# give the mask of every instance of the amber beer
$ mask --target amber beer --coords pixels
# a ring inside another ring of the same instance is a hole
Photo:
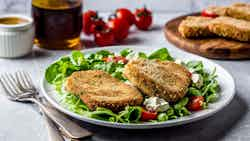
[[[82,0],[32,0],[32,14],[34,19],[35,27],[35,44],[42,48],[51,49],[73,49],[81,47],[80,35],[82,26]]]

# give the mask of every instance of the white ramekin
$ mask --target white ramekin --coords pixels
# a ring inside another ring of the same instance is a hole
[[[33,46],[34,30],[34,25],[33,20],[31,17],[23,15],[15,14],[7,14],[5,15],[1,15],[0,18],[9,17],[18,17],[24,19],[25,19],[29,22],[14,25],[10,25],[0,24],[0,57],[12,58],[19,57],[23,56],[31,52]]]

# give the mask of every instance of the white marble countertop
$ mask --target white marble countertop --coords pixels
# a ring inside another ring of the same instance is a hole
[[[90,125],[85,123],[81,124],[96,133],[93,140],[100,141],[118,141],[116,140],[125,141],[154,141],[158,140],[179,141],[209,141],[213,140],[228,141],[250,141],[250,113],[249,109],[250,105],[250,61],[219,61],[213,60],[217,63],[223,66],[232,74],[236,81],[236,95],[231,103],[221,111],[213,116],[207,119],[190,124],[176,127],[150,130],[142,130],[138,131],[132,130],[121,130],[96,126]],[[34,107],[29,105],[11,102],[6,99],[1,91],[0,98],[0,141],[47,141],[47,134],[44,122],[43,122],[41,117]],[[50,51],[34,48],[33,53],[23,58],[17,59],[0,59],[0,73],[11,72],[22,69],[30,72],[38,87],[45,67],[60,56],[69,53],[69,51]],[[154,25],[153,30],[145,32],[138,31],[133,29],[127,41],[123,44],[140,45],[147,45],[153,47],[159,46],[168,48],[170,52],[179,50],[165,40],[163,32],[161,29],[166,21],[174,17],[184,13],[177,13],[173,14],[154,14]]]

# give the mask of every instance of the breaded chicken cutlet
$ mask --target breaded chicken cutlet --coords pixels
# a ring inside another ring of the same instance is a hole
[[[233,39],[241,41],[250,41],[250,23],[249,21],[241,20],[229,17],[225,17],[221,16],[222,17],[218,17],[212,20],[209,25],[209,30],[215,34],[219,36]]]
[[[226,16],[232,17],[234,18],[241,19],[245,20],[250,21],[250,4],[240,3],[236,3],[232,5],[227,8],[227,14]]]
[[[186,38],[201,37],[211,36],[214,34],[210,32],[208,27],[209,23],[209,22],[213,19],[209,17],[193,16],[188,16],[186,19],[181,22],[178,28],[179,33],[184,37]]]
[[[242,3],[235,3],[229,6],[221,7],[223,6],[210,6],[205,10],[208,12],[214,13],[215,14],[219,16],[225,16],[232,17],[237,19],[241,19],[245,20],[250,21],[250,4]]]
[[[210,13],[208,12],[213,13],[219,16],[226,16],[227,15],[227,11],[228,7],[216,6],[209,6],[206,10],[206,12]]]
[[[150,96],[157,96],[164,99],[169,102],[174,102],[179,100],[185,96],[188,89],[188,87],[190,83],[190,75],[188,70],[182,66],[177,64],[173,62],[168,61],[150,60],[138,59],[136,60],[131,60],[125,67],[124,72],[124,76],[134,85],[142,91],[145,95]]]
[[[110,109],[113,111],[119,111],[125,108],[125,106],[132,105],[130,106],[141,105],[142,101],[143,101],[143,97],[139,91],[134,87],[130,85],[124,83],[105,72],[100,70],[86,70],[88,71],[83,71],[75,72],[70,76],[67,78],[65,87],[66,91],[79,96],[84,103],[92,110],[94,110],[98,107],[102,107]]]

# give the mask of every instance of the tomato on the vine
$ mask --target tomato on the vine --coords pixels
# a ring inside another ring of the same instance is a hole
[[[96,20],[98,17],[98,15],[96,11],[89,10],[83,14],[83,32],[87,35],[91,34],[90,29],[91,26],[95,18]]]
[[[100,32],[106,29],[107,29],[107,25],[106,24],[101,18],[98,18],[93,20],[91,25],[90,28],[90,33],[95,33]]]
[[[112,30],[115,36],[115,40],[119,42],[123,41],[126,37],[127,38],[129,31],[129,27],[130,27],[127,21],[119,18],[111,18],[110,20],[109,18],[108,24],[107,22],[109,28]]]
[[[135,24],[138,29],[145,30],[149,30],[147,29],[151,26],[152,22],[152,12],[145,7],[144,8],[138,9],[137,8],[134,14],[135,16]]]
[[[204,97],[202,96],[192,96],[190,99],[188,104],[187,107],[190,111],[198,111],[203,109]]]
[[[129,24],[129,25],[133,25],[135,20],[135,18],[133,14],[129,9],[124,8],[120,8],[116,10],[115,15],[116,17],[122,19],[126,20]]]
[[[106,29],[99,32],[97,32],[94,34],[94,38],[95,42],[98,46],[106,46],[113,45],[115,42],[115,40],[113,32],[109,29]]]

